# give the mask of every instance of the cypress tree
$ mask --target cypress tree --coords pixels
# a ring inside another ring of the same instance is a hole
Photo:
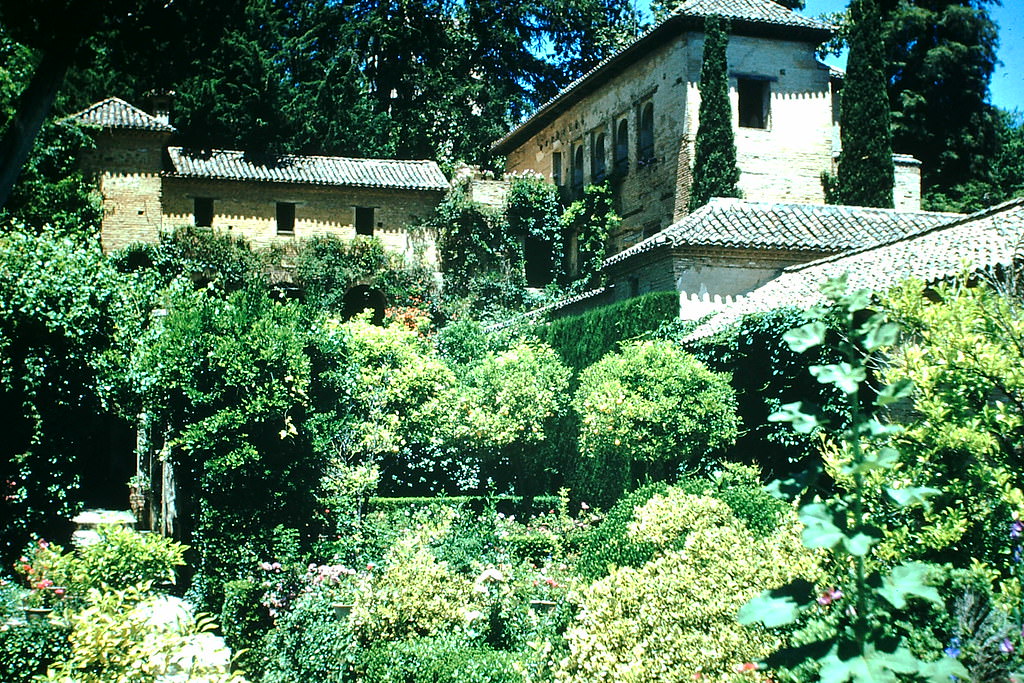
[[[690,190],[689,210],[693,211],[707,203],[713,197],[741,197],[738,185],[740,174],[737,165],[731,106],[729,100],[726,51],[728,42],[729,23],[725,18],[713,15],[705,19],[705,38],[702,67],[699,89],[701,96],[692,183]]]
[[[892,156],[889,102],[886,89],[885,62],[882,40],[880,11],[876,0],[853,0],[850,6],[851,29],[849,37],[849,53],[846,76],[841,99],[841,132],[842,150],[839,160],[836,197],[840,203],[850,205],[889,208],[893,207],[894,170]]]

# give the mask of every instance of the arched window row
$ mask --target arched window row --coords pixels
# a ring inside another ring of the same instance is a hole
[[[563,152],[552,152],[551,162],[552,166],[551,177],[554,183],[560,186],[567,181],[573,193],[580,193],[588,178],[585,162],[589,156],[589,181],[600,182],[607,178],[610,158],[612,171],[619,176],[629,173],[631,162],[631,143],[635,143],[634,165],[639,168],[649,164],[655,159],[654,105],[648,101],[636,109],[637,132],[635,141],[631,140],[629,118],[621,117],[612,122],[610,133],[598,132],[590,136],[588,145],[581,140],[573,144],[567,157],[568,169],[563,168]],[[585,146],[590,148],[586,154]]]

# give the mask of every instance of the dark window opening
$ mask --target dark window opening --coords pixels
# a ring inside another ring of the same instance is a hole
[[[625,174],[628,170],[629,161],[628,160],[629,137],[628,123],[624,118],[618,126],[615,143],[615,158],[614,167],[616,172]]]
[[[372,207],[355,207],[355,229],[357,235],[372,236],[374,233],[374,215],[375,209]]]
[[[654,126],[653,103],[647,103],[643,108],[640,121],[638,158],[639,162],[648,162],[654,159]]]
[[[528,235],[525,239],[524,250],[525,272],[527,287],[540,288],[547,286],[551,281],[553,268],[552,257],[552,245],[546,240]]]
[[[572,180],[572,185],[574,192],[578,193],[582,192],[584,181],[584,171],[583,167],[584,159],[583,150],[582,146],[576,146],[573,157]]]
[[[737,78],[739,127],[764,129],[768,128],[770,93],[770,82],[766,80],[749,78]]]
[[[561,152],[552,152],[552,182],[557,186],[562,186],[562,156]]]
[[[600,182],[604,180],[606,173],[606,139],[604,134],[599,134],[596,138],[592,152],[592,175],[595,182]]]
[[[277,202],[276,207],[277,233],[281,234],[293,234],[295,225],[295,204],[287,202]]]
[[[197,197],[194,200],[194,221],[196,227],[212,227],[214,212],[214,202],[213,198]]]

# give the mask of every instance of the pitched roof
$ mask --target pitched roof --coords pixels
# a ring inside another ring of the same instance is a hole
[[[685,0],[678,8],[620,51],[597,64],[594,68],[567,86],[555,97],[539,107],[526,121],[492,145],[492,152],[498,155],[510,151],[580,99],[595,90],[638,58],[686,30],[703,31],[705,17],[718,14],[731,20],[731,33],[743,35],[781,35],[787,38],[818,44],[828,40],[836,29],[832,25],[800,15],[772,0]]]
[[[299,156],[289,155],[280,157],[271,165],[247,159],[244,152],[232,150],[193,151],[178,147],[169,147],[168,152],[171,164],[170,177],[195,178],[306,184],[443,191],[448,189],[449,183],[435,162],[426,160],[412,161],[385,159],[369,159],[321,156]]]
[[[740,21],[782,26],[805,28],[821,31],[832,31],[832,26],[815,19],[802,16],[772,0],[684,0],[673,13],[704,18],[714,15],[724,16],[734,22]]]
[[[849,288],[883,291],[911,277],[929,283],[954,277],[969,269],[975,271],[1010,265],[1021,256],[1024,243],[1024,197],[997,206],[891,242],[835,255],[809,263],[789,267],[777,278],[752,291],[746,296],[727,306],[693,332],[689,338],[696,339],[715,333],[745,315],[790,306],[806,309],[822,300],[820,285],[828,279],[847,274]]]
[[[690,215],[658,233],[607,259],[604,267],[620,263],[655,249],[687,246],[821,252],[832,253],[872,245],[902,237],[951,221],[957,214],[916,211],[912,212],[847,206],[772,203],[716,198]]]
[[[172,133],[176,131],[173,126],[116,97],[111,97],[94,104],[78,113],[67,116],[61,121],[74,121],[82,125],[112,128]]]

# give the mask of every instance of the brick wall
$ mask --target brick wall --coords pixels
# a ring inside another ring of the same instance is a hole
[[[276,245],[288,247],[295,241],[317,235],[332,234],[345,240],[355,237],[355,207],[374,207],[374,234],[388,248],[412,257],[422,256],[430,265],[437,265],[433,235],[413,234],[410,229],[431,214],[443,196],[442,192],[340,187],[174,178],[165,178],[163,194],[163,225],[165,229],[194,224],[195,197],[212,198],[214,210],[213,227],[245,237],[256,249]],[[278,233],[276,206],[278,202],[295,203],[294,232]]]
[[[122,131],[104,131],[96,134],[96,147],[83,153],[82,164],[85,171],[94,175],[102,198],[102,214],[101,239],[104,250],[108,252],[136,242],[153,242],[158,238],[161,222],[161,176],[163,152],[166,134]]]

